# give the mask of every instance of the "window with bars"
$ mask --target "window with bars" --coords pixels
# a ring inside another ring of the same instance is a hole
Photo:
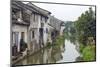
[[[32,31],[32,38],[34,38],[34,31]]]

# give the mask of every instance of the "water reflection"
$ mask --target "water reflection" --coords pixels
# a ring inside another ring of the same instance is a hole
[[[57,62],[75,62],[77,57],[81,56],[80,55],[76,49],[76,45],[74,45],[71,41],[67,40],[65,40],[65,46],[66,50],[65,50],[63,54],[62,52],[63,59]]]
[[[17,63],[17,65],[21,65],[34,64],[41,64],[54,63],[69,62],[74,62],[77,57],[79,57],[79,54],[77,50],[76,49],[76,45],[69,40],[65,39],[65,44],[58,45],[54,45],[40,50],[40,51],[29,57],[28,57]]]

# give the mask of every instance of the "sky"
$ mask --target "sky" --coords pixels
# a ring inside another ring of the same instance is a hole
[[[39,3],[35,3],[34,2],[32,3],[35,4],[35,5],[44,9],[51,12],[51,16],[52,15],[59,19],[63,21],[73,21],[77,20],[79,16],[87,10],[88,10],[90,6],[81,6],[69,5],[55,4]],[[51,2],[62,3],[66,3],[79,4],[86,4],[93,5],[93,0],[92,1],[90,0],[86,1],[88,0],[82,0],[84,1],[80,0],[73,0],[75,1],[71,0],[34,0],[34,1],[38,1],[47,2]],[[95,9],[95,7],[91,7],[94,9]],[[26,0],[29,1],[30,1],[30,0]],[[32,2],[33,0],[31,0]]]
[[[66,21],[73,21],[77,20],[78,17],[87,10],[88,10],[90,6],[82,6],[68,5],[55,4],[51,4],[37,3],[33,3],[36,5],[42,8],[51,12],[51,16],[52,15],[61,20]]]

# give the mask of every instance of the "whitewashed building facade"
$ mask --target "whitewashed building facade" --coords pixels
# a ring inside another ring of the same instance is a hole
[[[23,40],[27,45],[27,49],[30,50],[34,51],[37,50],[42,47],[46,46],[47,41],[48,37],[48,25],[50,12],[38,7],[31,3],[25,4],[21,2],[12,2],[12,29],[11,27],[12,31],[11,29],[12,33],[12,46],[16,45],[17,47],[17,51],[20,52],[20,46],[21,48],[20,42],[22,38]]]
[[[62,27],[63,29],[62,25],[63,21],[60,20],[55,17],[50,15],[51,13],[48,11],[36,6],[37,5],[35,5],[31,3],[24,4],[24,3],[17,1],[18,2],[14,1],[16,2],[12,2],[12,24],[11,28],[12,36],[12,49],[13,53],[17,53],[15,55],[19,52],[20,52],[22,48],[26,48],[25,49],[24,51],[22,49],[22,53],[23,52],[27,52],[28,49],[30,52],[34,52],[38,50],[43,47],[47,46],[47,42],[51,42],[52,44],[53,40],[54,39],[55,39],[57,35],[61,35],[60,34],[62,35],[63,30]],[[24,44],[27,46],[23,47],[23,45]],[[22,40],[22,44],[21,42]]]

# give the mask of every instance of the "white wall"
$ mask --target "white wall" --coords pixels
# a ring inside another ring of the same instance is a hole
[[[32,16],[30,20],[31,20],[30,29],[35,28],[34,31],[35,29],[35,38],[38,44],[39,42],[39,29],[41,26],[41,22],[43,22],[44,24],[43,30],[44,28],[43,34],[44,32],[43,36],[44,44],[46,45],[48,34],[47,32],[46,34],[46,28],[48,28],[47,24],[48,20],[45,24],[45,19],[43,17],[43,21],[41,21],[41,15],[35,14],[36,20],[35,18],[36,21],[35,22],[33,21],[34,15],[33,13]]]
[[[46,45],[48,37],[48,33],[46,31],[46,27],[48,30],[47,22],[44,26],[44,38],[43,36],[44,40],[44,45]]]
[[[49,22],[50,24],[50,18],[48,18],[46,23],[44,18],[43,20],[44,26],[44,36],[43,34],[44,42],[45,47],[47,44],[46,44],[48,39],[49,29],[50,28],[48,24]],[[48,33],[47,34],[46,29],[48,29]]]
[[[34,35],[35,37],[34,38],[37,42],[38,44],[39,38],[39,29],[38,29],[40,26],[40,20],[38,19],[40,19],[39,15],[36,15],[35,13],[35,17],[36,17],[34,22],[33,18],[34,20],[34,14],[32,14],[30,20],[30,28],[29,26],[30,34],[33,30],[34,31]],[[32,35],[31,33],[29,36],[32,37]],[[30,39],[32,42],[32,38]]]

